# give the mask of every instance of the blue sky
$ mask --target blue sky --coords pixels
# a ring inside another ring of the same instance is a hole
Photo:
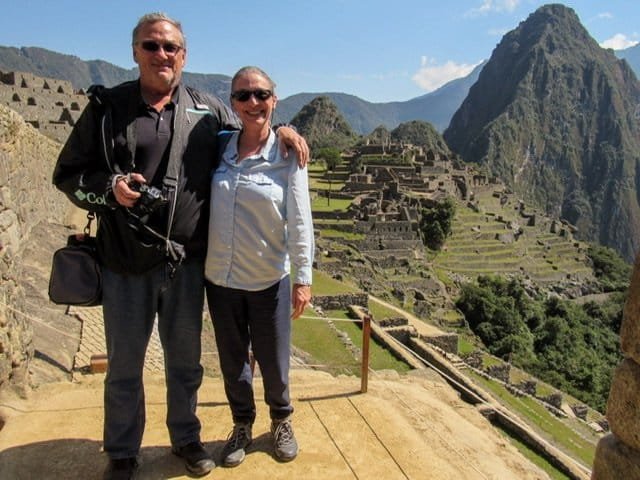
[[[532,0],[465,0],[437,2],[422,0],[299,0],[244,1],[192,0],[187,1],[113,0],[90,1],[4,0],[0,10],[0,46],[36,46],[76,56],[84,60],[102,59],[125,68],[132,68],[130,32],[140,15],[152,11],[163,11],[182,22],[188,41],[187,72],[231,74],[244,65],[258,65],[267,71],[278,85],[278,95],[282,98],[301,92],[344,92],[375,102],[408,100],[433,90],[450,80],[467,74],[475,65],[487,58],[505,33],[513,29],[531,13],[547,2]],[[562,2],[575,10],[583,24],[599,44],[615,49],[625,48],[640,42],[640,2],[633,0],[582,0]]]

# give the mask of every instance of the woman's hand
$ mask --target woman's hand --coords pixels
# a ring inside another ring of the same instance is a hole
[[[293,310],[292,315],[292,319],[295,319],[301,316],[305,308],[310,305],[311,295],[311,286],[307,285],[298,284],[294,284],[292,292],[292,304]]]

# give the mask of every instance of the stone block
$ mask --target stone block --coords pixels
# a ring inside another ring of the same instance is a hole
[[[621,348],[626,356],[634,359],[636,363],[640,364],[640,254],[636,259],[629,289],[629,294],[623,312],[623,319],[620,334]]]
[[[640,452],[626,445],[612,434],[608,434],[600,439],[597,445],[591,480],[625,480],[640,479]]]
[[[640,394],[640,366],[631,359],[627,358],[622,361],[615,371],[608,400],[606,414],[611,431],[628,446],[640,451]]]

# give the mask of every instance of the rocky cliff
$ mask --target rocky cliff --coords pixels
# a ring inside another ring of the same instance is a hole
[[[581,24],[574,11],[561,5],[547,5],[538,9],[500,42],[444,134],[449,146],[466,160],[484,164],[492,174],[497,175],[527,200],[545,209],[547,213],[566,219],[578,228],[577,237],[613,247],[631,262],[640,244],[640,83],[626,62],[617,59],[611,50],[602,49]]]

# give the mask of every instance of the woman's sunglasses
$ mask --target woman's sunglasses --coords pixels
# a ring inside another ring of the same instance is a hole
[[[170,42],[160,43],[150,40],[139,42],[139,43],[143,49],[149,52],[156,52],[162,48],[165,53],[170,55],[174,55],[178,53],[183,47],[179,45]]]
[[[255,90],[239,90],[231,93],[231,98],[236,100],[240,102],[245,102],[249,100],[253,96],[260,101],[264,101],[269,99],[273,94],[272,90],[262,89],[257,89]]]

